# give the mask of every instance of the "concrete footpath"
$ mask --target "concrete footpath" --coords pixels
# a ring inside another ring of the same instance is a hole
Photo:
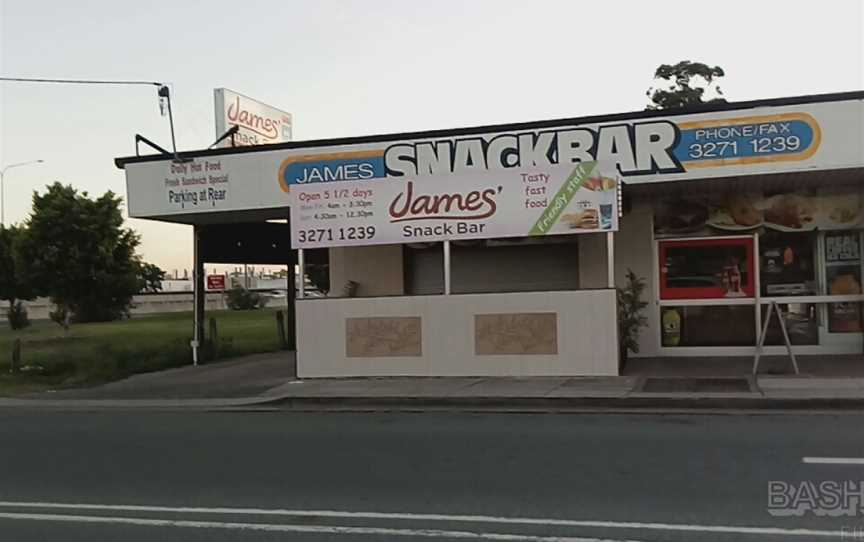
[[[192,409],[401,410],[489,410],[512,411],[620,410],[627,411],[650,410],[864,410],[864,376],[789,376],[767,375],[716,376],[697,373],[693,376],[679,376],[643,374],[617,377],[544,377],[522,378],[483,377],[411,377],[315,379],[292,380],[292,354],[282,352],[249,356],[226,362],[139,375],[97,387],[59,390],[12,398],[0,398],[0,408],[71,409]]]
[[[435,408],[481,410],[619,410],[764,409],[864,410],[864,378],[821,378],[802,376],[769,376],[733,378],[625,377],[447,378],[390,378],[316,379],[286,383],[263,394],[273,398],[273,403],[292,408],[357,409],[397,408],[426,410]]]

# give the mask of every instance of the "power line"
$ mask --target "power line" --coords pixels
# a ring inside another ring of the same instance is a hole
[[[149,81],[119,80],[95,80],[73,79],[59,79],[37,78],[7,77],[0,77],[0,81],[21,82],[44,83],[77,84],[98,84],[121,85],[141,85],[164,86],[164,83]]]
[[[179,156],[176,149],[176,141],[175,137],[173,116],[171,104],[169,86],[163,83],[151,81],[119,80],[104,80],[70,79],[36,78],[14,77],[8,77],[0,76],[0,81],[13,82],[36,83],[71,84],[102,85],[141,85],[154,86],[158,87],[158,95],[160,102],[160,108],[164,116],[163,99],[166,106],[169,119],[172,143],[172,147],[175,158],[179,160]]]

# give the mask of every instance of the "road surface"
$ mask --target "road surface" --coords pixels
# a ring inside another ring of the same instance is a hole
[[[820,517],[832,504],[824,500],[804,501],[803,516],[776,515],[803,501],[775,501],[774,514],[768,512],[770,481],[775,492],[826,481],[857,483],[864,480],[864,415],[703,416],[538,414],[379,413],[373,414],[258,412],[29,412],[0,410],[0,541],[245,541],[498,540],[519,541],[864,540],[864,516],[860,494],[851,496],[845,517]]]

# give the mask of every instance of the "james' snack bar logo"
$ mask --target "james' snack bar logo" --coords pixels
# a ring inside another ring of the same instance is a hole
[[[470,191],[466,194],[460,193],[426,194],[415,194],[413,181],[408,181],[404,191],[397,194],[389,206],[390,222],[414,221],[419,220],[481,220],[490,217],[495,214],[498,207],[494,197],[502,191],[502,187],[480,189]]]

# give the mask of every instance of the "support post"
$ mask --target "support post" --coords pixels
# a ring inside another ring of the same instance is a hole
[[[444,295],[451,295],[451,249],[449,240],[445,240],[443,243],[443,254],[444,276]]]
[[[17,373],[20,371],[21,363],[21,356],[22,342],[19,336],[13,341],[12,354],[10,366],[10,373]]]
[[[614,256],[614,232],[606,232],[607,264],[607,288],[615,288],[615,279]]]
[[[305,264],[304,251],[302,248],[298,250],[298,271],[299,275],[298,296],[299,299],[303,299],[305,296]]]
[[[755,293],[754,297],[755,303],[755,311],[754,315],[755,331],[758,337],[762,327],[761,294],[761,278],[759,261],[760,263],[760,245],[758,233],[754,233],[753,236],[755,265],[753,266],[754,270],[754,289]]]
[[[205,352],[208,352],[208,359],[217,360],[219,357],[219,340],[217,320],[212,317],[209,320],[209,348],[205,349]]]
[[[296,300],[297,296],[296,285],[296,275],[294,263],[292,262],[288,264],[287,273],[287,283],[286,306],[287,316],[286,321],[287,341],[289,350],[296,350]]]
[[[203,256],[201,252],[201,246],[202,226],[195,224],[193,231],[193,257],[194,261],[193,272],[193,290],[194,310],[193,323],[194,327],[193,332],[192,348],[193,354],[193,365],[198,366],[200,349],[204,336],[205,300],[205,284]]]

